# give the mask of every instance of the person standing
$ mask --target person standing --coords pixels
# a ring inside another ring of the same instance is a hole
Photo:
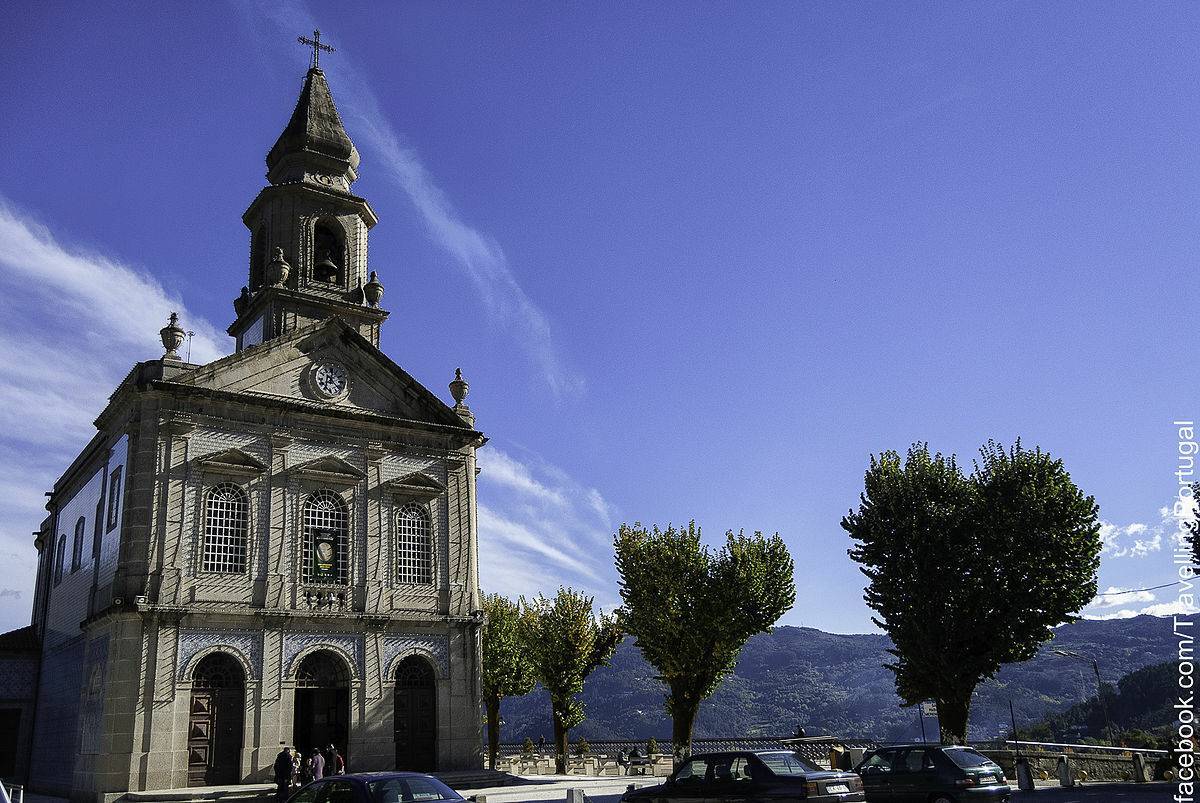
[[[346,766],[344,758],[337,749],[336,746],[331,746],[331,752],[332,756],[331,763],[331,774],[337,774],[341,775],[346,773]]]
[[[277,800],[282,803],[288,798],[291,788],[293,765],[292,753],[287,744],[281,741],[281,750],[274,762],[274,776],[277,787]]]
[[[324,776],[325,764],[325,760],[319,749],[314,747],[312,750],[311,761],[313,780],[316,781],[321,780]]]

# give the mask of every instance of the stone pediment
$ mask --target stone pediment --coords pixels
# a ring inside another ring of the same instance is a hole
[[[172,382],[245,395],[248,401],[256,397],[288,398],[313,409],[358,410],[379,413],[401,419],[471,432],[472,428],[444,401],[426,388],[340,319],[331,318],[264,344],[241,351],[173,378]],[[331,387],[318,381],[318,370],[324,368],[336,376],[343,389],[340,393],[322,393]]]
[[[435,479],[421,472],[415,472],[389,481],[381,485],[381,489],[386,492],[426,501],[437,497],[445,491],[445,486]]]
[[[324,456],[298,465],[290,469],[291,473],[302,478],[340,485],[355,485],[365,477],[364,473],[346,461],[336,456]]]
[[[198,458],[193,462],[203,470],[213,471],[228,474],[250,476],[258,476],[267,470],[267,466],[249,454],[237,448],[231,448]]]

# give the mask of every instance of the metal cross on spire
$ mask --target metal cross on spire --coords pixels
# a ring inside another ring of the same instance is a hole
[[[313,40],[303,36],[298,37],[298,42],[307,46],[311,46],[313,50],[312,65],[312,69],[319,69],[319,55],[321,51],[332,53],[334,49],[332,46],[322,43],[319,29],[315,29],[313,33]]]

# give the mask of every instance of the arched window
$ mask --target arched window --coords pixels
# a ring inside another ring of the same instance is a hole
[[[296,679],[296,687],[305,688],[333,689],[344,688],[349,685],[349,676],[343,660],[326,650],[320,650],[310,654],[303,659],[297,670]]]
[[[72,549],[71,572],[73,573],[81,568],[82,560],[84,532],[86,525],[85,518],[80,516],[75,525]]]
[[[61,582],[64,570],[66,543],[66,538],[65,534],[60,534],[58,541],[55,558],[54,581],[56,586]]]
[[[316,224],[314,228],[313,275],[319,281],[340,285],[344,283],[345,258],[342,233],[339,224],[323,221]]]
[[[304,503],[303,524],[302,577],[307,582],[347,584],[348,580],[348,517],[346,504],[339,495],[328,490],[321,490],[310,495]]]
[[[247,538],[249,507],[247,494],[242,488],[231,483],[223,483],[210,489],[205,498],[205,526],[202,551],[201,570],[205,572],[226,573],[244,573],[247,565]]]
[[[409,503],[401,507],[396,516],[397,546],[397,582],[403,584],[418,584],[427,585],[433,583],[432,560],[432,542],[430,522],[426,513],[419,505]]]
[[[193,673],[193,689],[236,689],[244,685],[244,671],[238,661],[231,655],[221,652],[214,652],[204,657],[197,665]]]

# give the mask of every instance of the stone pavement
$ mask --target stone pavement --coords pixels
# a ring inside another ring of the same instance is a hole
[[[521,782],[511,785],[481,789],[460,790],[464,796],[485,799],[487,803],[523,803],[537,801],[565,801],[568,789],[583,789],[588,798],[595,803],[615,803],[631,783],[638,788],[660,784],[661,778],[638,776],[518,776]]]
[[[1163,782],[1144,784],[1123,783],[1117,784],[1089,784],[1071,789],[1053,786],[1040,787],[1034,792],[1018,792],[1013,795],[1013,803],[1163,803],[1170,800],[1175,790],[1174,784]]]

